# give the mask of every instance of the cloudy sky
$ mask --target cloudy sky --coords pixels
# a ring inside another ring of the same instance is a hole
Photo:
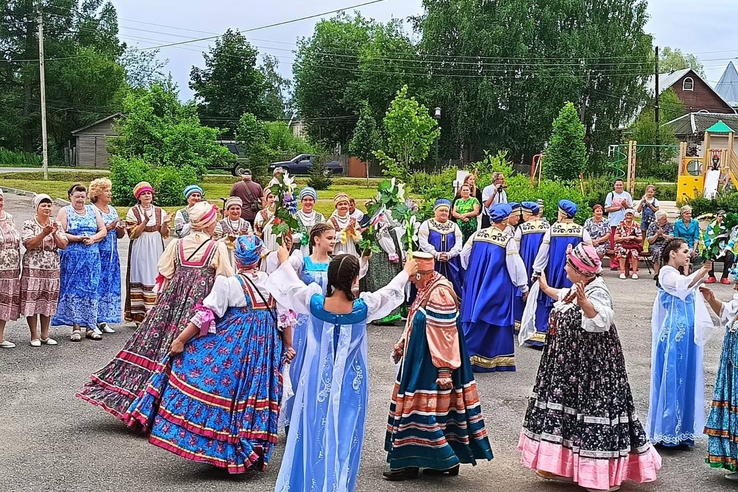
[[[365,2],[367,0],[249,0],[238,2],[231,0],[210,0],[206,2],[190,0],[112,0],[119,13],[122,39],[129,44],[146,47],[220,34],[228,28],[239,28],[243,30],[329,11]],[[647,28],[660,46],[668,46],[697,54],[705,66],[708,80],[714,85],[718,80],[729,60],[738,58],[738,30],[733,28],[738,20],[738,0],[713,0],[698,2],[691,0],[650,0],[649,7],[650,18]],[[310,35],[319,17],[282,26],[257,30],[246,34],[259,51],[277,56],[284,74],[290,76],[296,39]],[[169,59],[168,69],[180,87],[182,99],[189,99],[192,94],[188,87],[190,68],[194,65],[202,66],[202,51],[207,49],[208,40],[180,46],[161,49],[160,57]],[[404,19],[422,12],[422,0],[386,0],[375,4],[357,8],[365,16],[385,21],[393,17]]]

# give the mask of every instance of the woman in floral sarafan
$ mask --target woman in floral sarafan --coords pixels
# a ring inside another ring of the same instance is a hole
[[[523,465],[536,471],[541,478],[574,483],[590,491],[615,491],[624,481],[653,482],[661,465],[661,458],[651,445],[642,425],[637,418],[626,370],[623,351],[615,325],[611,294],[600,275],[601,261],[594,247],[581,243],[568,252],[565,268],[567,277],[574,284],[571,288],[556,289],[549,286],[544,275],[540,277],[540,290],[557,301],[550,315],[547,342],[543,349],[538,373],[525,417],[518,447]]]

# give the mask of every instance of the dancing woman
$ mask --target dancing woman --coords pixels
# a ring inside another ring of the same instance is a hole
[[[414,275],[417,269],[415,262],[409,259],[403,271],[387,286],[374,293],[363,293],[356,299],[353,288],[358,287],[360,264],[354,255],[339,255],[331,261],[328,271],[328,294],[324,297],[321,286],[315,284],[305,285],[297,276],[288,259],[288,250],[280,247],[279,254],[281,265],[268,279],[268,289],[281,305],[298,313],[310,316],[304,364],[295,393],[295,404],[285,451],[276,485],[275,491],[333,490],[343,492],[350,492],[355,489],[363,445],[368,399],[369,382],[366,325],[374,320],[384,317],[404,301],[404,289],[410,275]]]
[[[291,328],[286,326],[283,334],[278,328],[275,302],[266,289],[267,274],[258,270],[262,241],[252,235],[237,238],[234,250],[238,271],[235,277],[217,277],[212,290],[182,333],[172,342],[170,356],[150,380],[146,389],[132,405],[126,416],[129,423],[139,425],[150,432],[149,442],[184,458],[226,469],[233,474],[243,473],[250,469],[264,471],[277,441],[277,422],[282,391],[281,375],[283,356],[290,358],[295,354],[290,345]]]
[[[668,241],[663,248],[658,282],[659,290],[653,307],[652,322],[652,348],[650,397],[647,430],[652,442],[661,446],[682,448],[694,446],[694,438],[701,433],[705,422],[704,407],[704,384],[703,345],[707,333],[714,327],[703,298],[697,291],[700,281],[706,277],[711,268],[711,262],[707,261],[701,268],[688,277],[680,273],[689,269],[691,251],[685,239],[677,238]]]
[[[558,290],[548,285],[545,274],[539,279],[541,291],[556,301],[550,317],[548,338],[542,353],[537,378],[528,405],[518,446],[523,466],[536,470],[539,476],[552,480],[573,482],[590,491],[617,491],[623,481],[653,482],[661,465],[660,455],[653,449],[637,417],[627,375],[623,351],[615,325],[611,294],[600,275],[601,261],[595,249],[591,245],[579,244],[566,255],[565,273],[574,287]]]

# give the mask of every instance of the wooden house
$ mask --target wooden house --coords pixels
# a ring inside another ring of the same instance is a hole
[[[112,124],[118,119],[122,117],[122,113],[117,113],[86,126],[73,131],[72,136],[74,140],[73,156],[72,161],[77,167],[92,168],[105,168],[109,167],[108,158],[108,140],[117,136]]]
[[[669,88],[673,89],[688,113],[697,112],[703,112],[723,114],[735,114],[736,110],[711,86],[692,69],[685,69],[659,75],[659,90],[661,94]],[[654,94],[653,77],[650,82],[650,93]]]

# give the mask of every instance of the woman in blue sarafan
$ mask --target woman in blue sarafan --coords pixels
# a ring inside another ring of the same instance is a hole
[[[451,281],[457,296],[461,299],[462,291],[462,270],[459,256],[463,247],[462,231],[457,224],[449,219],[451,207],[451,201],[444,199],[438,199],[434,205],[434,218],[427,220],[421,224],[418,233],[419,246],[422,251],[431,254],[435,260],[435,270]]]
[[[310,316],[303,367],[295,392],[295,401],[284,455],[275,488],[276,492],[316,490],[342,492],[350,492],[355,489],[364,437],[369,384],[366,324],[384,317],[405,301],[404,290],[410,276],[418,269],[414,260],[408,260],[403,270],[385,287],[374,293],[361,293],[357,299],[354,294],[358,287],[360,264],[355,255],[343,254],[333,258],[329,266],[327,296],[318,284],[305,285],[297,276],[288,259],[288,251],[283,247],[277,252],[282,265],[269,277],[268,290],[284,308]]]
[[[558,219],[544,234],[535,260],[533,264],[533,277],[536,278],[544,271],[549,284],[553,289],[565,289],[571,287],[572,283],[566,276],[565,267],[568,250],[583,242],[591,245],[590,235],[584,227],[573,222],[578,209],[577,205],[573,202],[568,200],[561,200],[558,204]],[[534,347],[542,347],[545,342],[545,337],[548,330],[548,318],[554,304],[554,300],[544,294],[539,290],[538,282],[533,282],[523,314],[519,336],[519,341]]]
[[[654,303],[652,317],[652,352],[649,411],[646,429],[652,443],[667,447],[687,448],[694,445],[695,438],[701,435],[705,421],[704,392],[704,366],[703,362],[704,344],[714,327],[702,295],[698,290],[702,280],[707,278],[712,262],[708,261],[693,274],[686,276],[680,272],[689,268],[691,252],[687,242],[679,237],[666,242],[662,250],[662,266],[658,279],[658,293]]]
[[[512,208],[507,204],[499,204],[490,208],[490,215],[493,225],[474,234],[465,245],[461,255],[462,266],[466,269],[460,316],[461,325],[468,348],[473,371],[478,372],[515,371],[514,344],[514,310],[515,294],[518,289],[528,293],[528,281],[523,263],[518,253],[517,243],[512,236],[504,231]]]
[[[522,203],[523,221],[515,231],[515,239],[518,244],[521,258],[526,269],[526,274],[529,281],[528,286],[532,288],[533,266],[546,232],[550,226],[548,222],[538,216],[540,208],[537,202],[528,201]],[[516,332],[519,331],[525,303],[522,299],[524,293],[517,291],[515,309]],[[536,327],[545,325],[547,321],[545,318],[547,314],[542,304],[538,308],[536,314]],[[542,346],[546,336],[537,334],[527,342],[530,346]]]

